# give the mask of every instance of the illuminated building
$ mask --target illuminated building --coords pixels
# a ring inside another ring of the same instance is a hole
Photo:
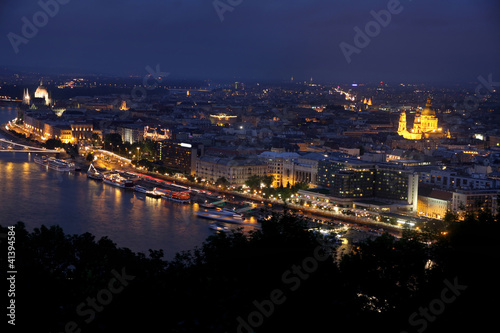
[[[28,92],[28,88],[27,90],[26,88],[23,94],[23,104],[28,105],[30,105],[30,97]]]
[[[163,128],[159,127],[154,128],[147,126],[144,129],[144,139],[146,140],[148,139],[154,141],[158,141],[171,139],[172,135],[170,129]]]
[[[92,134],[94,133],[93,123],[84,123],[78,122],[80,123],[74,123],[70,124],[71,129],[72,133],[72,137],[74,141],[81,143],[87,142],[91,142],[92,138]]]
[[[299,154],[292,152],[278,152],[268,151],[259,155],[259,158],[267,164],[267,176],[273,176],[273,187],[287,186],[283,182],[283,174],[285,169],[284,166],[285,164],[289,165],[294,160],[298,159],[300,156]],[[293,185],[294,183],[290,184]]]
[[[356,204],[362,206],[362,202],[358,199],[371,198],[385,199],[392,202],[399,203],[406,209],[413,211],[417,210],[418,181],[419,177],[417,173],[404,169],[399,166],[393,165],[386,163],[370,163],[364,162],[354,159],[326,159],[319,162],[318,169],[318,184],[329,188],[331,196],[337,198],[351,198],[360,201]]]
[[[459,212],[477,212],[481,210],[494,214],[497,212],[498,204],[498,199],[499,191],[495,189],[483,190],[470,190],[456,189],[453,193],[452,201],[451,206],[452,211]]]
[[[43,87],[43,82],[41,79],[40,84],[40,86],[36,89],[34,97],[37,98],[43,99],[45,101],[45,105],[50,105],[51,101],[48,92],[44,86]]]
[[[453,195],[452,192],[440,190],[436,189],[432,187],[422,185],[419,186],[419,190],[417,208],[420,215],[422,215],[433,218],[442,219],[445,215],[447,211],[451,209],[452,199]]]
[[[118,132],[121,134],[123,141],[128,143],[131,144],[140,142],[144,141],[144,132],[145,128],[143,124],[124,124],[124,125],[117,127]]]
[[[324,156],[321,154],[313,153],[309,153],[294,159],[285,159],[283,163],[282,180],[283,186],[292,186],[298,183],[306,183],[310,185],[316,186],[318,183],[318,165],[320,160],[324,159]]]
[[[123,111],[127,111],[131,108],[129,106],[128,108],[126,101],[124,100],[122,100],[120,104],[119,110]]]
[[[242,186],[252,175],[263,176],[267,175],[267,164],[256,159],[238,158],[221,158],[213,156],[209,156],[205,155],[197,159],[196,164],[196,177],[215,183],[218,179],[223,177],[229,181],[231,185]]]
[[[332,196],[339,198],[347,198],[370,197],[374,195],[375,166],[371,163],[361,162],[357,160],[346,161],[328,160],[319,161],[318,170],[318,180],[320,184],[329,188]]]
[[[204,146],[202,145],[180,142],[175,142],[166,140],[159,142],[159,153],[160,159],[165,167],[180,171],[186,174],[194,175],[196,170],[196,161],[198,157],[202,155]]]
[[[432,108],[431,100],[429,96],[425,108],[421,112],[417,111],[414,119],[413,126],[410,130],[408,130],[407,123],[407,116],[404,106],[400,116],[398,130],[398,134],[409,140],[418,140],[430,138],[436,138],[445,137],[446,135],[442,133],[442,128],[438,128],[438,120],[436,116],[435,112]]]
[[[431,170],[429,171],[420,173],[420,178],[422,183],[425,184],[443,189],[465,189],[469,190],[476,189],[489,189],[496,188],[499,183],[492,179],[485,176],[475,175],[474,177],[469,175],[461,175],[452,170]]]
[[[237,116],[234,116],[228,115],[224,113],[218,113],[220,114],[210,115],[210,120],[212,124],[216,124],[218,126],[223,126],[233,124],[236,122],[237,118]]]

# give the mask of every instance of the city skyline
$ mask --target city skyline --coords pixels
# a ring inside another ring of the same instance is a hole
[[[0,63],[7,68],[31,68],[47,72],[66,72],[77,71],[118,75],[143,75],[145,67],[159,65],[173,77],[222,80],[240,79],[249,80],[302,80],[356,82],[372,81],[439,82],[472,82],[480,75],[498,77],[497,59],[500,52],[498,41],[499,22],[494,18],[500,7],[495,1],[446,1],[442,3],[403,0],[362,1],[355,4],[339,1],[328,3],[324,1],[275,1],[271,3],[260,1],[199,1],[179,2],[150,0],[145,2],[131,1],[124,3],[79,2],[56,0],[37,1],[12,1],[2,2],[0,32],[3,36]]]
[[[486,300],[494,298],[492,263],[499,261],[496,237],[500,228],[500,33],[500,0],[83,0],[2,0],[0,7],[0,239],[4,248],[8,287],[4,321],[24,332],[140,332],[161,329],[168,332],[321,332],[327,329],[355,332],[461,332],[470,324],[474,332],[489,329],[496,313]]]

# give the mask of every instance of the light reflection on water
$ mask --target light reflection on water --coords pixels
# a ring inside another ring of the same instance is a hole
[[[167,258],[172,258],[176,252],[192,249],[200,245],[212,232],[208,227],[209,221],[196,217],[194,212],[199,209],[198,205],[185,205],[148,197],[142,194],[87,179],[85,173],[63,173],[45,168],[33,162],[34,154],[20,153],[0,153],[0,225],[10,225],[22,220],[30,230],[41,225],[60,225],[67,234],[80,234],[88,231],[98,238],[107,236],[121,247],[125,247],[148,254],[148,249],[163,249]],[[0,108],[0,124],[16,117],[15,109]]]

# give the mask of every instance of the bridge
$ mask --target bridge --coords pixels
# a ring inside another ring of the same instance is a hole
[[[30,146],[17,143],[4,139],[0,139],[0,153],[3,152],[8,152],[31,153],[41,153],[45,154],[52,153],[61,153],[60,151],[56,150],[51,150],[49,149]]]

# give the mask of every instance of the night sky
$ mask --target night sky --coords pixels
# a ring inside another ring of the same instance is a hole
[[[56,1],[64,2],[57,11],[51,6],[53,17],[39,12],[43,10],[36,0],[0,0],[0,66],[45,71],[82,71],[123,75],[147,73],[145,67],[159,64],[162,71],[171,73],[174,77],[212,79],[286,80],[293,76],[297,80],[309,80],[337,82],[391,81],[406,82],[467,82],[492,73],[494,81],[500,81],[500,0],[401,0],[399,6],[395,0],[218,0],[219,14],[212,0],[40,0],[49,3]],[[375,21],[370,11],[387,10],[389,4],[395,10],[385,28]],[[364,31],[367,24],[372,28],[368,45],[355,44],[355,26]],[[38,21],[38,32],[27,29],[28,37],[23,35],[23,16],[32,24],[35,17]],[[358,50],[350,54],[350,64],[339,45],[343,42]]]

